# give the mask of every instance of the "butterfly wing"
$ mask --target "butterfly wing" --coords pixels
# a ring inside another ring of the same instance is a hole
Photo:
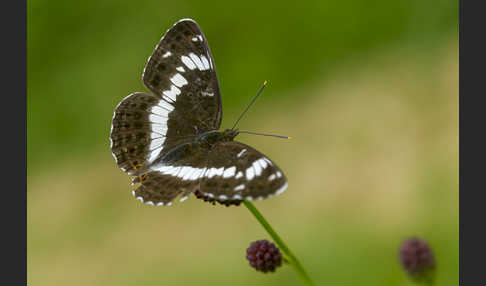
[[[168,30],[149,59],[142,77],[144,84],[155,94],[161,96],[173,105],[176,111],[169,119],[169,125],[174,124],[173,134],[169,131],[169,135],[185,136],[186,135],[195,134],[194,126],[204,131],[219,129],[222,117],[221,95],[213,58],[206,39],[197,23],[189,19],[183,19],[175,24],[172,28]]]
[[[158,205],[171,205],[173,200],[180,195],[182,196],[181,201],[185,200],[189,194],[193,192],[199,188],[200,177],[203,177],[207,169],[206,164],[209,149],[197,143],[185,143],[178,146],[164,156],[164,160],[149,167],[149,171],[133,180],[133,184],[140,183],[137,189],[133,191],[133,195],[139,200],[147,204]]]
[[[166,33],[149,59],[142,77],[144,83],[153,94],[137,92],[128,96],[116,107],[112,123],[112,128],[110,136],[112,153],[119,167],[130,175],[144,173],[154,161],[176,146],[185,142],[202,131],[219,129],[222,115],[221,96],[213,60],[206,39],[198,25],[189,18],[178,22],[170,29]]]
[[[232,141],[216,143],[208,153],[208,157],[207,168],[200,180],[199,194],[206,200],[210,201],[215,200],[224,204],[240,203],[243,200],[263,199],[273,195],[277,195],[285,191],[288,185],[285,176],[278,166],[267,157],[253,148],[240,142]]]

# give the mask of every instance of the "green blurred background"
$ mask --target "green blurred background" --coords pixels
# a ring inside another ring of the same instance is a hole
[[[411,285],[398,263],[398,248],[403,239],[415,235],[425,238],[434,249],[437,259],[437,285],[457,285],[459,276],[458,207],[458,2],[450,0],[394,0],[290,1],[268,2],[250,0],[235,4],[227,1],[90,1],[30,0],[28,4],[28,246],[28,284],[36,285],[301,285],[294,271],[286,265],[270,276],[255,272],[247,264],[244,251],[251,241],[269,237],[245,208],[214,206],[195,199],[166,208],[146,206],[133,199],[128,177],[118,169],[111,155],[108,140],[113,109],[130,92],[145,90],[141,81],[143,67],[163,33],[181,18],[194,18],[202,28],[212,49],[222,90],[224,110],[223,128],[229,127],[265,79],[270,82],[264,93],[240,124],[240,129],[290,135],[293,141],[240,134],[238,140],[252,145],[276,161],[289,178],[289,189],[281,196],[255,203],[301,260],[318,285]]]

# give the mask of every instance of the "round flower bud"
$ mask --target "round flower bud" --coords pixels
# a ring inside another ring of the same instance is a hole
[[[400,248],[399,255],[401,264],[404,269],[412,279],[417,280],[425,281],[426,280],[432,280],[433,278],[435,267],[435,259],[432,251],[427,242],[421,239],[414,237],[405,240],[402,244]]]
[[[282,255],[277,247],[272,243],[267,240],[257,240],[259,241],[252,242],[247,249],[247,253],[246,258],[248,259],[250,266],[254,268],[258,271],[265,272],[274,272],[277,267],[281,266],[282,260]]]

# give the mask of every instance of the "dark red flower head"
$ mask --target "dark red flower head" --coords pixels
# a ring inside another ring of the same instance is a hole
[[[435,259],[432,250],[424,240],[414,237],[405,240],[402,244],[399,255],[400,255],[400,261],[403,268],[408,273],[410,277],[416,280],[426,280],[433,279],[433,275],[435,268]]]
[[[282,255],[277,247],[272,243],[267,240],[257,240],[259,241],[252,242],[247,249],[247,253],[246,257],[249,261],[250,266],[254,268],[258,271],[265,272],[274,272],[277,267],[281,266],[282,260]]]

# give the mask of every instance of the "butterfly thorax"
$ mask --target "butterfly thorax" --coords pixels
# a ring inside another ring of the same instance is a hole
[[[203,133],[198,136],[196,140],[200,143],[206,145],[212,146],[214,144],[218,142],[224,142],[233,141],[234,138],[239,134],[238,130],[235,130],[227,129],[223,131],[215,130],[213,130],[206,132]]]

